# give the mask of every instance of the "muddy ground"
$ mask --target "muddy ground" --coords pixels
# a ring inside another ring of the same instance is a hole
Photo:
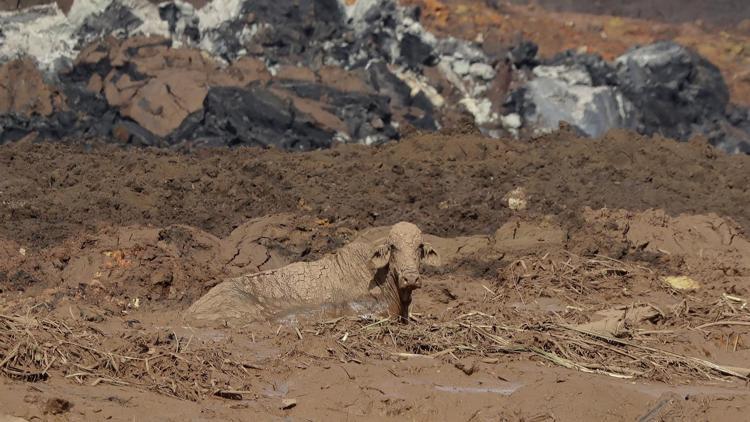
[[[650,139],[627,133],[613,133],[599,140],[582,140],[564,132],[523,143],[511,140],[494,140],[458,131],[439,134],[414,134],[409,141],[378,148],[351,145],[303,154],[289,154],[274,150],[248,149],[204,149],[188,155],[155,149],[128,150],[106,145],[97,147],[25,142],[0,148],[0,163],[5,171],[0,183],[0,234],[28,248],[45,248],[82,231],[92,232],[102,226],[137,224],[160,226],[185,223],[222,238],[250,218],[285,212],[305,213],[352,230],[410,220],[434,235],[449,236],[492,233],[513,214],[503,197],[515,188],[522,187],[530,198],[528,216],[552,215],[568,228],[581,223],[577,213],[583,206],[636,209],[663,208],[671,214],[716,212],[733,218],[745,227],[750,227],[748,180],[750,173],[747,157],[724,155],[700,142],[682,145],[670,140]]]
[[[0,367],[0,412],[32,420],[514,420],[537,421],[600,420],[744,420],[750,407],[747,379],[750,278],[750,243],[745,233],[750,224],[750,157],[724,155],[700,141],[685,144],[615,132],[600,140],[579,139],[564,130],[528,143],[486,139],[470,130],[413,135],[401,143],[374,148],[348,145],[325,151],[294,153],[255,149],[176,151],[118,148],[111,145],[36,144],[30,141],[0,147]],[[288,315],[263,323],[196,326],[182,317],[185,308],[223,278],[317,258],[360,236],[371,236],[400,219],[419,224],[443,258],[442,267],[424,269],[425,286],[416,292],[409,325],[372,316],[356,317],[335,308]],[[698,285],[670,285],[664,279],[683,275]]]

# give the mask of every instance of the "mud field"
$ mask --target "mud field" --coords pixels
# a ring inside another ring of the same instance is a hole
[[[29,140],[0,147],[0,370],[1,412],[30,420],[500,420],[518,421],[617,420],[744,420],[750,408],[748,388],[750,268],[750,242],[744,233],[750,222],[750,157],[726,155],[699,141],[684,143],[615,132],[599,140],[580,139],[564,130],[527,143],[487,139],[467,129],[430,134],[411,133],[403,142],[379,147],[344,145],[325,151],[294,153],[256,149],[207,149],[182,152],[97,145],[38,144]],[[183,318],[188,306],[223,278],[320,258],[355,239],[376,237],[386,226],[405,219],[418,225],[442,257],[442,266],[422,269],[423,287],[415,291],[409,324],[373,315],[360,317],[333,307],[287,314],[267,322],[194,324]]]
[[[0,421],[211,421],[746,421],[750,411],[750,10],[743,1],[419,0],[0,0]]]

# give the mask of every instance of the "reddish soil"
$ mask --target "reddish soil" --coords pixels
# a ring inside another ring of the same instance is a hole
[[[750,243],[744,232],[750,225],[750,157],[725,155],[698,141],[685,144],[617,132],[598,140],[579,139],[564,131],[526,142],[485,139],[473,133],[445,132],[438,134],[415,134],[402,143],[380,147],[342,146],[326,151],[291,153],[257,149],[173,151],[116,148],[110,145],[71,146],[25,142],[0,147],[0,365],[0,412],[34,420],[236,420],[259,419],[362,420],[744,420],[750,406],[747,387],[750,313]],[[316,258],[359,236],[368,239],[400,219],[418,223],[445,261],[441,268],[424,269],[424,287],[416,292],[410,324],[338,314],[333,310],[287,316],[280,321],[198,328],[183,320],[183,311],[200,295],[225,277]],[[668,276],[687,276],[700,287],[683,291],[665,282]]]
[[[686,22],[700,20],[704,22],[716,25],[735,25],[746,19],[750,19],[750,10],[742,0],[716,0],[709,2],[705,0],[630,0],[625,2],[616,0],[599,0],[595,1],[581,0],[510,0],[515,4],[537,4],[550,11],[583,13],[620,16],[666,22]]]

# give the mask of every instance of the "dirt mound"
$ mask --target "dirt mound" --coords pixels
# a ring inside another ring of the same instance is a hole
[[[45,300],[51,310],[73,304],[94,305],[110,313],[127,312],[139,308],[149,309],[182,308],[192,303],[215,285],[227,278],[278,268],[290,263],[317,259],[354,240],[374,243],[388,233],[391,226],[375,227],[357,233],[344,228],[336,229],[333,225],[307,215],[280,214],[253,219],[238,227],[222,239],[190,226],[173,225],[162,228],[143,226],[107,227],[93,234],[78,236],[53,247],[26,252],[9,240],[0,243],[0,290],[8,299],[28,297]],[[486,266],[507,256],[517,256],[541,247],[559,249],[565,247],[565,234],[562,229],[548,222],[520,221],[515,219],[503,225],[492,237],[479,235],[448,238],[425,234],[425,239],[437,250],[442,262],[438,272],[444,273],[482,263]],[[91,308],[83,308],[80,312],[92,316]]]
[[[406,220],[417,224],[426,232],[445,237],[493,233],[513,215],[533,216],[553,215],[565,229],[583,225],[578,213],[582,206],[634,209],[663,208],[670,214],[715,212],[732,218],[746,228],[750,223],[750,216],[744,204],[750,200],[746,182],[750,176],[749,157],[727,156],[701,143],[679,144],[667,140],[649,139],[621,131],[598,140],[586,140],[561,132],[525,144],[506,139],[497,141],[466,134],[419,135],[400,143],[379,148],[343,146],[327,151],[293,154],[254,149],[196,151],[194,155],[154,150],[126,151],[106,146],[67,146],[56,144],[21,144],[0,146],[0,165],[6,170],[0,184],[0,236],[30,250],[46,247],[82,232],[91,233],[102,227],[142,224],[164,227],[175,224],[189,225],[223,238],[249,218],[286,212],[303,213],[325,220],[337,227],[357,230]],[[510,209],[506,194],[521,187],[528,197],[526,210]]]
[[[72,238],[62,244],[46,249],[20,254],[17,245],[8,241],[0,243],[0,257],[8,257],[0,261],[0,287],[9,297],[34,295],[38,298],[44,297],[54,308],[62,298],[74,298],[82,303],[94,304],[113,310],[122,310],[167,303],[189,304],[211,287],[227,277],[277,268],[292,261],[309,259],[331,249],[333,241],[346,239],[347,232],[334,233],[329,226],[310,217],[285,215],[251,220],[235,229],[224,240],[189,226],[173,225],[162,228],[141,226],[109,227],[92,234]]]
[[[641,213],[619,210],[603,210],[584,210],[584,218],[588,224],[604,237],[620,239],[621,244],[627,244],[627,254],[650,261],[652,266],[671,272],[668,276],[686,276],[705,286],[705,290],[721,294],[726,293],[744,296],[750,295],[750,244],[747,240],[743,229],[730,219],[722,218],[714,214],[702,215],[680,215],[672,218],[660,210],[649,210]]]
[[[748,355],[745,326],[750,323],[747,226],[748,156],[727,156],[700,142],[685,144],[615,132],[600,140],[584,140],[564,131],[526,143],[488,140],[474,134],[447,132],[438,136],[419,134],[401,143],[375,148],[346,145],[329,150],[298,154],[256,149],[175,151],[119,149],[110,146],[19,143],[0,147],[0,166],[7,170],[0,184],[0,324],[5,324],[0,337],[0,401],[5,412],[30,419],[43,416],[48,402],[60,399],[73,405],[68,413],[90,419],[148,414],[159,418],[204,413],[219,419],[243,418],[249,413],[271,417],[300,416],[338,419],[342,411],[389,420],[435,418],[435,408],[467,420],[479,409],[489,420],[530,418],[540,414],[601,420],[617,404],[628,418],[701,412],[712,418],[741,421],[750,400],[735,378],[745,378]],[[447,264],[424,275],[424,287],[414,295],[412,322],[405,325],[378,318],[302,314],[286,320],[235,327],[186,327],[181,311],[222,277],[316,258],[356,238],[381,237],[386,225],[401,220],[418,223]],[[673,275],[698,281],[698,289],[683,290],[667,282]],[[564,411],[582,395],[596,395],[597,401]],[[722,405],[722,397],[734,397],[731,410]],[[540,411],[540,394],[552,397]],[[720,388],[710,383],[718,378],[726,381]]]
[[[594,211],[587,209],[584,217],[588,224],[602,225],[610,230],[611,234],[620,233],[635,249],[670,255],[676,255],[716,262],[724,260],[731,261],[736,265],[750,266],[750,244],[742,236],[745,231],[732,221],[713,214],[707,215],[680,215],[672,218],[661,210],[650,210],[640,213],[628,211],[603,209]]]

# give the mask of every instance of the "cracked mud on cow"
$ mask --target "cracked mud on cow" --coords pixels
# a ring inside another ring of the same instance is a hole
[[[750,12],[741,0],[524,1],[434,0],[0,0],[0,421],[322,420],[513,421],[746,421],[750,406]]]

